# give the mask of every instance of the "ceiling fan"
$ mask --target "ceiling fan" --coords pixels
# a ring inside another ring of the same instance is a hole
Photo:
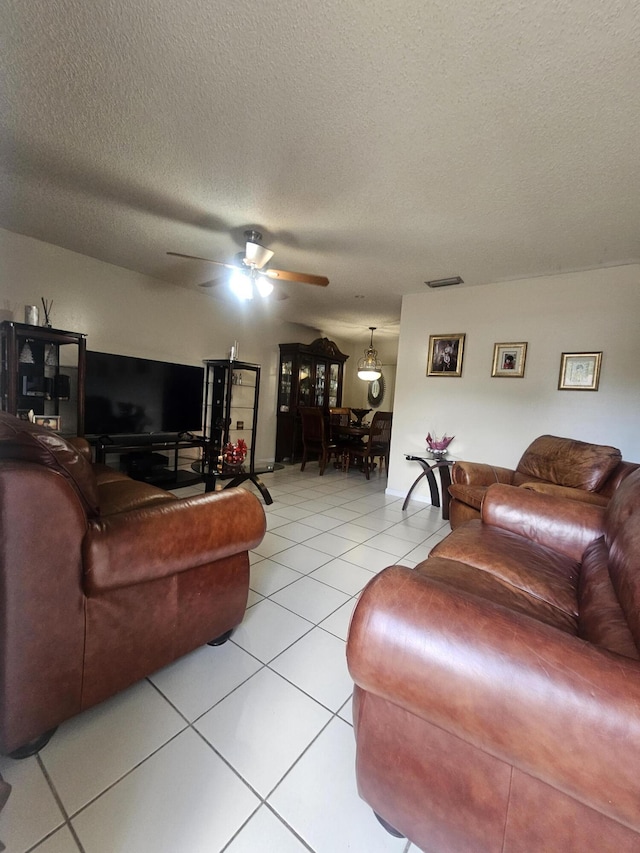
[[[275,253],[261,245],[262,234],[255,230],[248,230],[244,232],[246,239],[245,252],[237,253],[234,264],[175,252],[167,252],[168,255],[208,262],[232,271],[233,275],[228,279],[217,279],[203,283],[200,287],[215,287],[227,282],[232,290],[240,299],[252,299],[255,290],[261,298],[268,296],[273,290],[272,280],[281,281],[292,281],[326,287],[329,283],[329,278],[310,274],[269,268],[268,264]],[[286,294],[280,293],[277,298],[287,298]]]

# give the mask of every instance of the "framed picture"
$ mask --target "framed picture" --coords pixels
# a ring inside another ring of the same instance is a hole
[[[463,355],[465,338],[465,334],[451,334],[447,335],[431,335],[429,339],[429,345],[427,369],[427,376],[439,376],[460,377],[462,373]]]
[[[46,415],[36,415],[34,418],[34,422],[36,425],[43,426],[56,431],[59,431],[61,426],[61,421],[60,416]]]
[[[583,352],[581,353],[562,353],[558,389],[566,390],[598,391],[602,352]]]
[[[526,342],[519,343],[494,343],[494,350],[492,372],[492,377],[504,377],[521,378],[524,376],[527,346]]]

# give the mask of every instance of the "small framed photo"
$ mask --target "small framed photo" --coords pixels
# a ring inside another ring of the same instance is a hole
[[[493,363],[491,377],[505,377],[520,378],[524,377],[527,347],[527,342],[521,342],[519,343],[495,343],[494,348]]]
[[[61,421],[60,416],[46,415],[37,415],[33,418],[36,425],[46,427],[55,431],[59,431],[61,426]]]
[[[427,369],[427,376],[439,376],[460,377],[462,373],[463,355],[464,350],[465,334],[459,333],[446,335],[431,335],[429,339],[429,345]]]
[[[598,391],[602,354],[602,352],[583,352],[581,353],[562,353],[558,389],[565,390]]]

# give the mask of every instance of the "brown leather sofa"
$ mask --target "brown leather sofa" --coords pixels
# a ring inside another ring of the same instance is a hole
[[[454,464],[451,476],[452,484],[449,488],[450,500],[450,522],[452,530],[465,521],[480,517],[481,502],[488,487],[494,483],[510,484],[571,499],[605,506],[613,493],[625,477],[639,466],[634,463],[624,462],[617,448],[544,434],[530,444],[514,469],[473,462],[461,461]]]
[[[104,465],[91,465],[89,445],[82,439],[67,441],[51,431],[0,412],[0,574],[2,581],[0,636],[0,752],[26,756],[42,746],[59,723],[96,704],[202,644],[220,639],[241,622],[246,608],[249,579],[248,550],[260,543],[265,531],[265,514],[256,496],[237,488],[181,500],[157,487],[134,480]]]
[[[352,618],[348,643],[348,663],[355,683],[354,708],[359,793],[383,821],[429,853],[457,853],[461,851],[508,853],[630,852],[640,850],[640,470],[625,478],[605,508],[504,485],[492,485],[486,492],[481,519],[465,523],[446,537],[414,571],[397,565],[384,570],[366,586]]]

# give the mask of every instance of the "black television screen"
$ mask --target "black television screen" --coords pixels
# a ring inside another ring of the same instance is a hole
[[[85,403],[85,433],[99,435],[134,434],[165,432],[176,433],[201,430],[202,426],[202,415],[204,368],[92,351],[86,352]]]

